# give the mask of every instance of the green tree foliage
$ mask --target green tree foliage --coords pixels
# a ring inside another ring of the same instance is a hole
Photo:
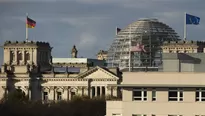
[[[23,97],[18,94],[20,93],[9,96],[8,95],[8,99],[9,103],[7,102],[0,104],[0,110],[1,114],[6,114],[6,116],[103,116],[105,115],[106,107],[105,99],[99,99],[101,98],[95,99],[90,99],[87,97],[86,96],[84,97],[77,96],[70,101],[64,101],[49,103],[43,103],[39,101],[31,102],[25,102],[24,98],[26,98],[26,96]],[[12,97],[12,98],[9,97],[13,96]]]

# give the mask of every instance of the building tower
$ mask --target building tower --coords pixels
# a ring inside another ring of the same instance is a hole
[[[107,60],[107,51],[101,50],[100,50],[97,55],[97,59],[100,60]]]
[[[28,73],[30,72],[35,73],[41,71],[45,71],[50,70],[50,65],[51,49],[52,49],[49,44],[50,43],[40,42],[36,42],[30,41],[31,42],[22,41],[24,42],[15,41],[17,42],[6,41],[4,44],[4,59],[2,68],[2,72],[15,74],[24,73]]]
[[[71,51],[71,54],[72,58],[77,58],[77,54],[78,52],[75,45],[74,45]]]

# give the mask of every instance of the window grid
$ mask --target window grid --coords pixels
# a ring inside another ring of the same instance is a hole
[[[152,92],[152,101],[156,101],[156,89],[153,89]]]
[[[135,88],[133,91],[133,101],[147,101],[147,89],[145,88]],[[135,95],[136,94],[138,95]]]
[[[171,89],[173,88],[169,89],[169,94],[168,98],[169,96],[169,101],[183,101],[183,90],[180,88]],[[177,96],[172,96],[175,94]]]
[[[204,101],[205,101],[205,88],[197,88],[196,91],[196,101],[201,101],[199,102]]]

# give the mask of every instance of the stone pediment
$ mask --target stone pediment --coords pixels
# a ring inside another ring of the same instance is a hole
[[[119,77],[118,77],[114,74],[109,71],[102,68],[98,66],[96,67],[95,67],[85,72],[78,75],[77,78],[92,79],[117,79],[118,81]]]

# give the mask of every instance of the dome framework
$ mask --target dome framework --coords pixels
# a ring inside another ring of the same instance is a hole
[[[132,70],[144,70],[148,68],[151,70],[159,69],[158,68],[162,63],[162,53],[161,46],[164,41],[173,41],[179,40],[179,36],[177,34],[172,28],[165,24],[161,22],[160,22],[156,19],[141,19],[137,21],[130,24],[124,29],[118,32],[113,42],[108,51],[108,55],[107,59],[108,67],[118,67],[121,69],[127,69],[132,66]],[[137,52],[132,52],[131,49],[134,45],[135,47],[140,44],[144,46],[145,51]]]

